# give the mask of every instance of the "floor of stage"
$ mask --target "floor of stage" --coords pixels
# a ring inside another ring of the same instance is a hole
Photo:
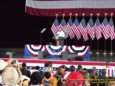
[[[104,56],[103,51],[100,51],[100,55],[98,56],[97,57],[96,52],[97,51],[93,50],[91,56],[90,54],[90,58],[88,59],[84,59],[84,61],[92,61],[105,62],[106,61],[115,62],[115,55],[114,53],[111,57],[110,52],[107,52],[106,56],[105,54]],[[3,53],[9,52],[13,52],[13,58],[22,59],[29,59],[42,60],[42,59],[37,58],[39,57],[25,57],[24,54],[24,49],[20,48],[4,48],[0,49],[0,51],[1,55]],[[62,61],[62,59],[60,58],[53,59],[51,58],[44,58],[44,60],[58,60]],[[0,56],[1,58],[5,58],[1,56]]]

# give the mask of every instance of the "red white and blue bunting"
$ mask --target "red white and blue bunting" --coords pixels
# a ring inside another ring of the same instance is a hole
[[[62,45],[58,46],[50,45],[34,45],[30,44],[32,45],[26,44],[25,47],[25,56],[38,56],[38,51],[44,51],[50,54],[51,55],[55,55],[60,56],[62,52],[77,53],[78,53],[78,56],[83,56],[87,58],[88,56],[89,58],[90,47],[88,46],[76,46],[72,45],[70,46]]]

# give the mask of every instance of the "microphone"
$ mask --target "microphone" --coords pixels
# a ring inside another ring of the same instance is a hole
[[[41,32],[39,33],[44,33],[46,29],[47,28],[43,28]]]

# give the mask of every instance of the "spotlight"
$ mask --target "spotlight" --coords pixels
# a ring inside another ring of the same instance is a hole
[[[98,50],[96,53],[98,56],[100,54]]]
[[[113,54],[112,50],[110,53],[111,57]]]

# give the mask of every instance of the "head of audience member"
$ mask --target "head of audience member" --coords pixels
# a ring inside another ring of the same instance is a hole
[[[106,66],[110,66],[110,62],[108,60],[106,63]]]
[[[77,68],[78,72],[81,72],[82,70],[82,65],[78,65]]]
[[[72,86],[82,86],[84,82],[83,79],[83,75],[79,72],[71,72],[68,76],[68,77],[66,81],[67,85]]]
[[[47,62],[48,66],[48,67],[52,67],[52,62],[50,61]]]
[[[44,67],[48,67],[48,63],[46,63],[45,62]]]
[[[102,72],[102,76],[106,76],[106,69],[102,69],[101,74]]]
[[[36,71],[37,70],[40,70],[40,67],[39,66],[35,66]]]
[[[19,83],[20,83],[20,82],[22,75],[21,71],[17,68],[13,67],[7,67],[5,71],[4,71],[2,75],[2,79],[4,84],[9,86],[12,85],[10,86],[15,85]]]
[[[43,78],[40,72],[36,71],[32,73],[30,80],[30,84],[33,85],[38,85],[42,83],[42,80]]]
[[[75,66],[70,66],[70,72],[75,72],[76,70]]]
[[[22,68],[26,68],[27,64],[26,66],[26,63],[22,63]]]
[[[95,66],[91,68],[93,69],[91,70],[96,71],[96,67]]]
[[[115,78],[111,77],[108,77],[108,86],[115,86]]]
[[[0,76],[2,74],[8,64],[8,63],[3,60],[0,60]]]
[[[65,71],[66,67],[65,65],[64,65],[61,66]]]
[[[85,68],[83,68],[82,71],[87,71],[87,69]]]
[[[48,79],[52,76],[51,75],[50,72],[45,72],[44,75],[45,78]]]

